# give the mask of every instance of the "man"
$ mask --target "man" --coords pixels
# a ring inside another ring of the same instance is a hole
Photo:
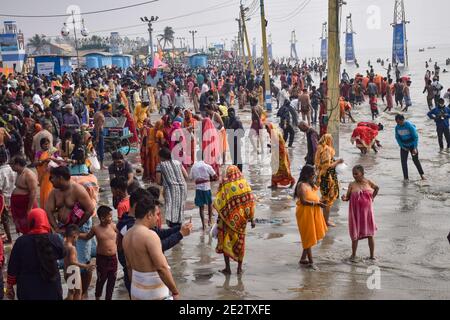
[[[32,150],[34,155],[37,151],[41,150],[40,145],[40,141],[44,138],[45,138],[49,139],[50,143],[50,145],[53,145],[53,136],[51,132],[52,130],[52,125],[51,123],[46,121],[43,126],[43,130],[39,131],[38,133],[34,135],[32,145]]]
[[[140,188],[131,194],[129,199],[130,211],[124,214],[117,224],[117,228],[119,232],[117,237],[118,247],[118,258],[123,268],[125,286],[130,294],[131,285],[129,277],[128,279],[128,274],[126,262],[122,244],[123,238],[134,225],[136,221],[135,214],[136,205],[140,201],[147,198],[154,201],[159,206],[159,202],[151,193],[146,190]],[[190,234],[192,230],[192,223],[190,222],[177,227],[166,229],[161,229],[156,226],[151,229],[156,232],[161,240],[161,243],[163,252],[169,250],[181,241],[182,239]]]
[[[312,109],[310,97],[307,91],[307,89],[303,89],[303,91],[299,98],[299,104],[303,122],[304,121],[307,120],[309,126],[311,123],[311,109]]]
[[[280,127],[283,131],[283,137],[286,143],[287,141],[290,149],[293,145],[295,134],[293,127],[298,125],[298,115],[295,109],[295,103],[299,101],[295,97],[291,97],[292,101],[287,100],[277,113],[277,116],[280,117]],[[287,140],[289,136],[289,141]]]
[[[397,106],[397,108],[400,103],[400,107],[403,109],[404,88],[404,85],[402,80],[401,79],[397,79],[397,81],[394,85],[395,101]]]
[[[204,78],[203,83],[201,89],[201,94],[203,94],[209,91],[210,89],[208,85],[208,79]]]
[[[243,170],[243,160],[241,154],[243,146],[241,138],[245,136],[244,128],[240,119],[236,117],[236,113],[234,108],[228,108],[228,114],[229,118],[227,130],[228,136],[228,142],[233,144],[230,147],[231,156],[233,164],[237,166],[242,173]]]
[[[80,129],[80,125],[81,125],[79,117],[74,113],[74,108],[72,104],[66,104],[64,107],[63,122],[62,126],[66,129],[64,130],[70,131],[75,134],[76,130]]]
[[[103,133],[105,122],[105,114],[107,113],[108,105],[102,105],[101,110],[95,113],[94,116],[94,136],[96,149],[97,157],[100,163],[100,166],[102,170],[107,169],[104,165],[104,137]]]
[[[397,125],[395,128],[395,134],[397,142],[401,148],[400,151],[402,168],[405,182],[409,180],[407,162],[408,158],[408,154],[411,153],[412,158],[415,165],[420,175],[422,180],[425,180],[424,172],[422,168],[421,164],[419,160],[417,147],[419,139],[416,127],[409,121],[405,121],[405,117],[399,113],[395,118]]]
[[[45,114],[44,115],[44,126],[46,121],[47,122],[51,124],[50,130],[47,130],[52,134],[53,140],[53,145],[54,147],[57,143],[59,137],[60,131],[60,126],[58,121],[56,117],[54,117],[49,107],[48,107],[44,109]]]
[[[439,79],[436,75],[433,79],[432,88],[433,86],[434,94],[434,98],[435,104],[437,107],[438,103],[438,102],[441,97],[441,91],[443,90],[443,86],[439,83]]]
[[[302,132],[306,133],[307,141],[307,154],[305,158],[306,164],[314,166],[314,161],[319,139],[319,135],[318,134],[314,129],[309,126],[307,122],[303,121],[301,121],[298,126],[298,127]]]
[[[71,224],[75,224],[79,226],[82,233],[88,233],[92,227],[92,216],[95,209],[95,205],[85,188],[81,185],[71,181],[69,168],[65,166],[50,169],[50,181],[54,188],[51,192],[46,203],[45,211],[47,212],[48,219],[51,226],[55,232],[60,233],[64,232],[64,228]],[[78,259],[79,263],[86,264],[90,263],[93,240],[84,241],[79,239],[76,244]],[[87,299],[87,293],[92,277],[92,271],[88,270],[82,270],[81,274],[82,286],[82,295],[83,299]]]
[[[374,81],[373,77],[372,76],[369,80],[368,86],[367,88],[367,92],[369,96],[369,97],[378,96],[378,88]]]
[[[162,89],[162,93],[160,99],[160,110],[163,115],[164,115],[168,112],[167,111],[172,103],[172,100],[170,96],[166,91],[165,89]]]
[[[284,84],[280,93],[279,100],[279,106],[283,107],[285,101],[289,101],[289,91],[288,93],[289,86],[286,84]]]
[[[44,107],[44,105],[42,99],[41,100],[42,94],[42,89],[38,87],[35,93],[32,98],[33,105],[34,104],[39,104],[42,110]]]
[[[7,162],[8,157],[6,152],[0,150],[0,220],[8,240],[4,243],[12,243],[12,238],[9,225],[9,213],[11,194],[14,189],[14,185],[16,180],[16,174],[11,167]],[[0,274],[0,281],[2,281],[2,278]]]
[[[21,157],[17,157],[12,160],[11,167],[13,171],[17,173],[17,178],[14,189],[11,196],[11,212],[17,231],[23,234],[27,234],[29,230],[29,227],[27,218],[29,213],[33,208],[37,208],[38,180],[37,175],[30,169],[26,167],[26,160]]]
[[[137,203],[135,211],[136,223],[125,235],[122,243],[126,259],[126,263],[129,277],[131,280],[131,287],[130,294],[132,300],[157,300],[170,299],[170,293],[174,299],[178,299],[179,293],[169,267],[167,260],[162,251],[161,241],[156,232],[150,229],[155,227],[157,222],[157,216],[160,210],[157,202],[151,199],[145,198]]]
[[[435,96],[434,95],[434,89],[432,85],[432,81],[430,80],[428,80],[426,85],[423,91],[423,93],[427,92],[427,101],[428,107],[430,111],[433,109],[433,101]]]
[[[403,91],[405,103],[405,108],[401,111],[403,112],[407,112],[409,107],[412,106],[412,102],[410,92],[411,81],[407,81],[406,85],[404,88],[404,93]]]
[[[447,143],[447,151],[450,151],[450,133],[449,128],[450,108],[445,106],[445,100],[440,97],[438,106],[433,109],[427,114],[429,118],[435,121],[436,125],[439,146],[442,153],[444,147],[443,142],[443,137],[444,135]]]
[[[134,174],[132,166],[129,162],[125,160],[123,154],[117,151],[112,154],[112,158],[113,162],[108,168],[110,179],[111,180],[116,177],[124,177],[127,181],[128,188],[127,190],[129,194],[130,194],[140,187],[140,185],[137,179]]]

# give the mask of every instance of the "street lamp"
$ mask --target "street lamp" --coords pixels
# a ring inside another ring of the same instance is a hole
[[[157,16],[151,16],[150,19],[146,16],[140,18],[142,22],[147,23],[148,27],[149,37],[150,55],[150,59],[149,64],[152,65],[153,63],[153,59],[154,53],[153,49],[152,32],[153,31],[152,27],[152,23],[157,21],[160,18]]]
[[[197,30],[192,30],[188,32],[192,34],[192,39],[193,45],[192,43],[193,50],[191,51],[195,52],[195,35],[197,32]]]
[[[78,43],[76,31],[75,16],[75,12],[73,11],[71,12],[72,16],[72,20],[75,42],[75,47],[77,55],[77,67],[80,68],[80,64],[79,53]],[[68,28],[66,23],[64,23],[62,28],[61,30],[61,34],[64,38],[65,37],[69,36],[70,32],[70,29]],[[81,35],[86,38],[89,34],[89,32],[84,23],[84,19],[82,19],[82,24]]]

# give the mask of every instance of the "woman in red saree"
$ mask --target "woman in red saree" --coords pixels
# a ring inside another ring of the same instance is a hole
[[[219,135],[211,119],[206,116],[202,121],[202,150],[205,163],[211,165],[215,172],[218,177],[220,176],[219,163],[221,153],[219,140],[220,141]]]
[[[195,152],[196,148],[195,137],[195,132],[197,120],[193,117],[192,112],[189,110],[185,110],[184,115],[183,127],[190,133],[190,158],[186,157],[187,164],[188,166],[192,166],[195,161]]]
[[[282,132],[272,123],[265,125],[271,139],[271,144],[272,148],[271,152],[272,156],[271,162],[272,170],[272,179],[271,188],[276,188],[280,185],[293,187],[295,183],[295,179],[292,177],[291,173],[289,156],[288,155],[286,145]]]
[[[383,126],[380,124],[377,125],[373,123],[365,122],[360,122],[354,130],[351,139],[352,144],[356,143],[357,148],[360,149],[362,154],[366,154],[371,148],[376,154],[378,151],[376,146],[381,147],[380,142],[376,139],[378,135],[379,130],[383,130]]]
[[[136,125],[132,115],[131,114],[126,106],[122,105],[121,110],[122,113],[124,117],[126,117],[127,120],[125,126],[129,128],[130,134],[132,134],[132,138],[131,136],[129,140],[131,143],[136,143],[139,141],[138,138],[138,134],[136,129]]]

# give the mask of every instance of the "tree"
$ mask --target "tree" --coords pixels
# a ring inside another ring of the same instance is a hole
[[[159,34],[158,36],[158,40],[159,42],[164,41],[163,48],[164,50],[166,47],[167,43],[173,45],[174,40],[174,36],[175,32],[174,32],[172,27],[167,26],[167,27],[164,28],[164,30],[163,34]]]
[[[50,43],[49,41],[45,39],[46,36],[42,34],[40,35],[36,34],[31,38],[29,40],[29,45],[30,45],[36,48],[35,51],[37,52],[41,50],[44,46]]]

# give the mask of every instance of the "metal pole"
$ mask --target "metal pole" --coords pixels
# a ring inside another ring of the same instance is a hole
[[[248,59],[250,66],[251,74],[255,75],[254,65],[253,64],[251,52],[250,45],[248,38],[247,29],[246,31],[245,17],[243,5],[241,5],[241,16],[243,31],[247,48],[248,55]]]
[[[74,15],[74,11],[72,11],[73,24],[74,32],[75,41],[75,45],[77,56],[77,67],[80,68],[80,66],[79,51],[78,47],[76,31],[75,20]]]
[[[150,63],[152,67],[153,65],[154,55],[154,51],[152,37],[152,31],[153,31],[152,27],[152,23],[151,20],[148,24],[149,37],[150,47]]]
[[[328,92],[327,96],[328,126],[328,132],[333,136],[334,146],[336,152],[336,156],[339,156],[339,137],[340,115],[339,99],[340,97],[339,83],[340,69],[340,58],[339,35],[339,8],[340,0],[328,0],[328,23],[329,27],[328,32],[328,72],[327,76]]]
[[[267,45],[266,32],[266,24],[267,22],[265,18],[264,4],[264,0],[260,0],[261,19],[262,39],[263,50],[264,66],[265,91],[265,106],[267,111],[272,111],[272,100],[270,84],[269,66],[268,59]]]

